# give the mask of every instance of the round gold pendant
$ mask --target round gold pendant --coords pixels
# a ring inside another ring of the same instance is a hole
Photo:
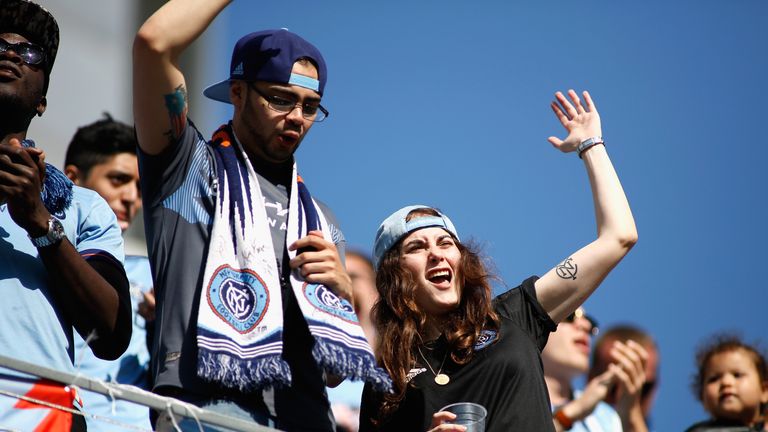
[[[434,379],[435,382],[439,385],[445,385],[449,383],[450,379],[448,375],[440,373],[441,374],[436,375]]]

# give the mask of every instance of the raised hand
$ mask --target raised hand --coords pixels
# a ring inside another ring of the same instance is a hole
[[[568,133],[567,137],[563,140],[554,136],[550,136],[548,140],[553,146],[566,153],[576,151],[578,145],[586,139],[593,137],[600,137],[602,134],[600,118],[595,105],[587,91],[583,91],[584,103],[584,107],[575,90],[569,90],[568,95],[572,101],[568,100],[562,92],[556,92],[555,96],[556,100],[551,102],[551,108],[560,122]]]
[[[582,407],[585,417],[591,413],[594,410],[598,403],[604,400],[608,394],[610,388],[616,381],[618,379],[615,371],[611,370],[607,370],[607,371],[595,377],[588,382],[581,395],[576,399]]]
[[[648,428],[643,417],[640,399],[642,387],[646,380],[645,367],[648,357],[648,353],[643,346],[632,340],[628,340],[625,344],[620,341],[615,341],[610,352],[614,361],[609,368],[615,372],[619,383],[615,408],[622,420],[623,430],[629,432],[647,432]]]
[[[575,399],[563,405],[559,410],[569,418],[575,421],[584,419],[590,415],[594,410],[599,402],[605,400],[612,386],[618,379],[615,371],[610,369],[590,380],[582,393]],[[555,420],[555,426],[556,430],[561,431],[565,430],[563,425],[557,420]]]

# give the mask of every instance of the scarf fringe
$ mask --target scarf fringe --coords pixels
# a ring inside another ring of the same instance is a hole
[[[288,363],[283,360],[279,354],[255,359],[240,359],[224,353],[200,350],[198,356],[198,376],[202,377],[209,381],[220,384],[230,388],[236,388],[243,392],[255,391],[271,387],[286,387],[290,385],[291,379],[291,372]]]
[[[372,361],[373,357],[368,352],[351,349],[332,340],[315,336],[315,344],[312,351],[313,357],[322,368],[335,375],[342,376],[354,381],[364,380],[370,383],[377,392],[392,392],[392,381],[387,373]]]

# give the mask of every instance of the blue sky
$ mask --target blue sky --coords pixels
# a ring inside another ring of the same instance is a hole
[[[228,46],[209,63],[221,79],[226,76],[232,44],[245,32],[285,26],[319,46],[330,68],[324,104],[332,113],[327,121],[314,127],[298,152],[299,168],[313,193],[334,208],[350,245],[368,250],[380,220],[402,205],[419,203],[437,206],[450,215],[463,237],[479,241],[509,287],[532,274],[542,274],[596,235],[591,197],[583,165],[574,154],[564,155],[553,149],[545,138],[564,133],[547,106],[556,90],[589,89],[600,111],[608,149],[630,200],[641,241],[585,304],[604,326],[628,321],[649,330],[657,339],[661,350],[661,384],[652,420],[657,431],[681,430],[705,415],[688,388],[696,345],[715,331],[739,331],[748,340],[768,342],[765,267],[767,177],[764,108],[768,95],[768,25],[768,1],[533,2],[485,1],[296,2],[234,2],[210,29],[221,33]],[[209,103],[211,123],[224,122],[229,114],[224,104]]]

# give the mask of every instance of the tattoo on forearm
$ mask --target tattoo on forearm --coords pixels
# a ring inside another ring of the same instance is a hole
[[[564,279],[569,279],[574,280],[577,278],[578,266],[577,264],[573,262],[573,258],[569,257],[560,264],[556,266],[556,271],[558,276]]]
[[[166,107],[168,111],[171,123],[171,129],[166,133],[171,140],[175,140],[179,138],[185,125],[188,108],[187,101],[187,91],[183,85],[179,85],[173,93],[164,96]]]

